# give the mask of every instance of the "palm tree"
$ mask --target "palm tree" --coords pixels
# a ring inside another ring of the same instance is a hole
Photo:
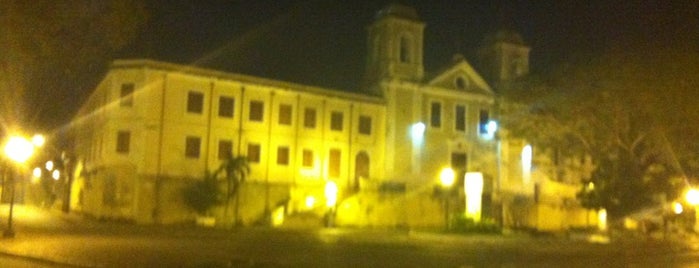
[[[234,218],[234,223],[236,227],[239,222],[238,215],[239,217],[239,197],[238,193],[241,186],[250,172],[250,169],[247,157],[243,156],[238,156],[234,157],[232,156],[226,159],[216,171],[216,175],[223,173],[227,185],[226,194],[226,207],[223,213],[227,213],[231,197],[235,197]]]

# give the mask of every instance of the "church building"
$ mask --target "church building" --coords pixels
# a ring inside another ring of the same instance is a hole
[[[462,56],[456,56],[440,70],[426,71],[423,64],[423,33],[425,25],[414,8],[393,4],[379,11],[367,30],[367,61],[362,87],[352,92],[146,59],[117,59],[89,98],[81,107],[72,126],[78,163],[72,188],[71,209],[100,218],[124,219],[146,224],[155,223],[167,224],[194,221],[199,215],[185,205],[183,190],[232,156],[246,156],[251,169],[236,199],[239,204],[235,212],[232,205],[217,206],[208,213],[218,226],[266,224],[281,224],[303,215],[341,226],[377,227],[441,227],[452,218],[465,213],[476,219],[490,219],[505,225],[515,222],[507,212],[507,189],[530,196],[544,192],[535,187],[536,179],[523,173],[521,155],[527,144],[519,140],[508,141],[498,133],[495,82],[527,76],[529,69],[529,48],[516,33],[500,32],[487,38],[480,52],[482,63],[481,74]],[[445,174],[451,174],[454,182],[440,183]]]

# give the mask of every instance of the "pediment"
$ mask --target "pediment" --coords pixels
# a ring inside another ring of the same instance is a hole
[[[490,95],[494,94],[488,83],[484,80],[466,60],[462,59],[452,65],[436,74],[432,79],[427,82],[428,86],[437,87],[449,90],[460,91],[472,93]]]

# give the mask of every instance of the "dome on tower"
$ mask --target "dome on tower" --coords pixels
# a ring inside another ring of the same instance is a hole
[[[417,12],[414,8],[407,6],[399,4],[391,4],[377,12],[376,19],[379,19],[392,16],[393,17],[397,17],[405,19],[414,20],[420,20]]]
[[[522,45],[526,45],[521,35],[515,31],[506,29],[502,29],[494,33],[488,34],[484,39],[484,45],[487,46],[496,43],[502,42],[515,44]]]

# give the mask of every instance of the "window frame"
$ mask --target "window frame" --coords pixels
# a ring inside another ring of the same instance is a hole
[[[258,164],[260,163],[262,158],[261,155],[262,151],[261,150],[261,145],[258,143],[248,143],[247,146],[247,158],[249,163],[253,163]]]
[[[284,166],[288,166],[290,162],[290,150],[288,146],[278,146],[277,149],[277,162],[276,160],[277,165]]]
[[[466,132],[467,130],[467,106],[463,104],[455,104],[454,109],[454,130],[458,132]],[[458,111],[461,107],[462,111]]]
[[[205,94],[202,92],[194,90],[189,90],[187,96],[186,111],[187,113],[198,114],[203,114],[204,106],[204,102]]]
[[[313,168],[314,166],[314,154],[313,150],[308,149],[304,149],[303,151],[302,149],[302,167],[307,168]]]
[[[219,117],[228,118],[233,118],[235,114],[235,98],[230,96],[219,96],[218,109],[218,115]],[[223,108],[228,108],[229,104],[230,105],[229,109],[225,109]]]
[[[199,159],[201,156],[201,137],[195,136],[186,136],[185,141],[185,158],[192,159]]]
[[[133,98],[135,90],[135,84],[133,83],[122,83],[120,90],[120,94],[119,105],[121,107],[133,107]]]
[[[220,139],[218,143],[218,153],[217,158],[220,160],[226,160],[233,157],[233,142],[232,140],[224,139]]]
[[[442,127],[443,111],[443,104],[441,101],[433,100],[434,101],[430,101],[429,113],[430,119],[429,126],[432,128],[440,128]],[[435,113],[435,105],[439,106],[438,107],[437,113]]]
[[[116,147],[115,149],[117,153],[122,154],[129,154],[130,152],[130,148],[131,132],[127,130],[120,130],[118,131],[117,132]]]
[[[330,125],[330,130],[335,131],[343,131],[344,127],[344,113],[341,111],[333,111],[331,112]]]
[[[317,113],[318,113],[316,108],[308,107],[307,106],[304,110],[304,128],[313,129],[317,128]]]
[[[342,153],[341,149],[333,148],[329,150],[328,159],[328,177],[335,178],[339,178],[341,175],[342,157]]]
[[[293,107],[291,104],[281,103],[278,107],[278,124],[281,125],[291,126],[293,121]]]
[[[372,133],[372,129],[373,119],[371,116],[365,115],[360,115],[358,121],[358,133],[364,135],[371,135]]]
[[[252,122],[264,122],[264,112],[265,108],[264,101],[258,100],[250,100],[249,103],[248,116],[248,120]]]

